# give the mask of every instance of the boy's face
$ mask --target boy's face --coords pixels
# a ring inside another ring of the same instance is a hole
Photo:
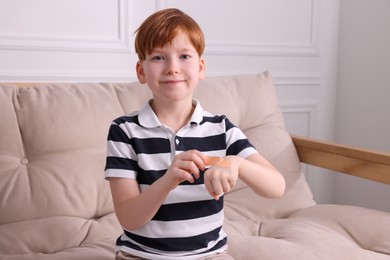
[[[179,33],[170,43],[166,44],[161,48],[156,48],[150,54],[146,55],[146,59],[137,63],[137,76],[141,84],[147,83],[153,94],[154,101],[162,101],[169,102],[180,101],[189,99],[192,100],[192,94],[197,85],[199,80],[204,78],[205,66],[203,58],[200,57],[185,33]]]

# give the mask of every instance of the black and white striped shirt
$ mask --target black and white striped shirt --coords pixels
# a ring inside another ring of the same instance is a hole
[[[169,167],[175,155],[184,151],[196,149],[209,156],[216,156],[237,155],[244,158],[256,152],[240,129],[236,127],[224,116],[217,116],[204,111],[198,102],[194,100],[195,110],[188,124],[176,132],[161,124],[148,101],[141,110],[115,119],[109,129],[105,178],[115,177],[136,179],[139,184],[141,192],[148,188],[152,183],[163,175]],[[195,259],[227,250],[226,235],[222,230],[223,218],[223,195],[217,202],[211,197],[204,186],[203,177],[204,172],[201,172],[201,178],[197,179],[194,183],[184,182],[171,191],[154,217],[148,224],[134,231],[124,230],[123,234],[117,239],[117,250],[125,251],[131,254],[150,259]]]

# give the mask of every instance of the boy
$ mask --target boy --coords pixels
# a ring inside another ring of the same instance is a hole
[[[116,240],[117,259],[233,259],[227,253],[227,238],[222,229],[223,219],[223,194],[229,192],[239,178],[258,194],[265,197],[278,197],[283,194],[285,185],[282,175],[254,149],[242,132],[224,116],[214,116],[203,110],[198,102],[191,97],[199,81],[204,78],[205,64],[202,55],[204,48],[204,37],[202,31],[194,20],[179,10],[175,9],[165,9],[152,15],[144,21],[137,31],[135,46],[139,59],[136,65],[136,70],[139,82],[148,85],[153,95],[152,99],[144,105],[141,110],[114,120],[109,130],[106,169],[105,177],[109,180],[116,214],[125,232]],[[215,165],[210,165],[217,157],[224,157]]]

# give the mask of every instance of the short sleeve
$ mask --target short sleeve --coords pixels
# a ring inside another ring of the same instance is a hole
[[[137,157],[132,145],[131,139],[123,129],[125,127],[116,121],[111,124],[109,131],[107,139],[107,152],[106,156],[105,177],[107,179],[111,177],[115,177],[136,179],[138,170],[138,166]]]
[[[227,118],[225,118],[226,136],[226,141],[227,149],[226,154],[229,155],[234,155],[239,156],[243,158],[245,158],[253,154],[258,153],[254,146],[250,143],[248,139],[242,131],[242,130],[237,127]]]

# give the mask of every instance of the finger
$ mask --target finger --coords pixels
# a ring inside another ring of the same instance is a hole
[[[195,181],[194,176],[191,175],[188,171],[184,170],[180,170],[180,179],[182,180],[181,182],[187,181],[191,183],[193,183]]]
[[[214,193],[211,193],[213,194],[209,194],[214,198],[214,200],[218,201],[220,196],[218,194]]]
[[[211,188],[207,189],[209,193],[215,200],[219,200],[220,195],[212,190],[212,185],[211,187],[210,185]]]
[[[196,150],[192,150],[193,154],[193,161],[197,168],[203,170],[205,170],[205,164],[206,156],[202,153],[201,152]]]
[[[180,164],[179,168],[185,171],[190,174],[192,174],[197,180],[200,176],[199,170],[198,168],[193,161],[182,161]]]
[[[204,179],[204,184],[206,189],[209,193],[211,196],[215,198],[215,196],[218,195],[214,193],[210,178],[208,177],[210,177],[209,174],[205,174]]]
[[[199,151],[195,150],[191,150],[179,154],[178,157],[179,155],[180,160],[186,161],[190,161],[194,163],[197,168],[203,170],[205,169],[205,163],[204,163],[206,156],[202,153]]]
[[[229,182],[230,188],[231,188],[235,186],[237,182],[237,180],[233,178],[231,178],[228,180],[228,184]]]
[[[216,180],[211,180],[212,192],[214,194],[219,196],[219,195],[223,193],[223,189],[220,181]]]
[[[224,193],[228,193],[231,189],[231,187],[232,187],[228,181],[229,180],[224,179],[222,180],[221,181],[221,185]]]

